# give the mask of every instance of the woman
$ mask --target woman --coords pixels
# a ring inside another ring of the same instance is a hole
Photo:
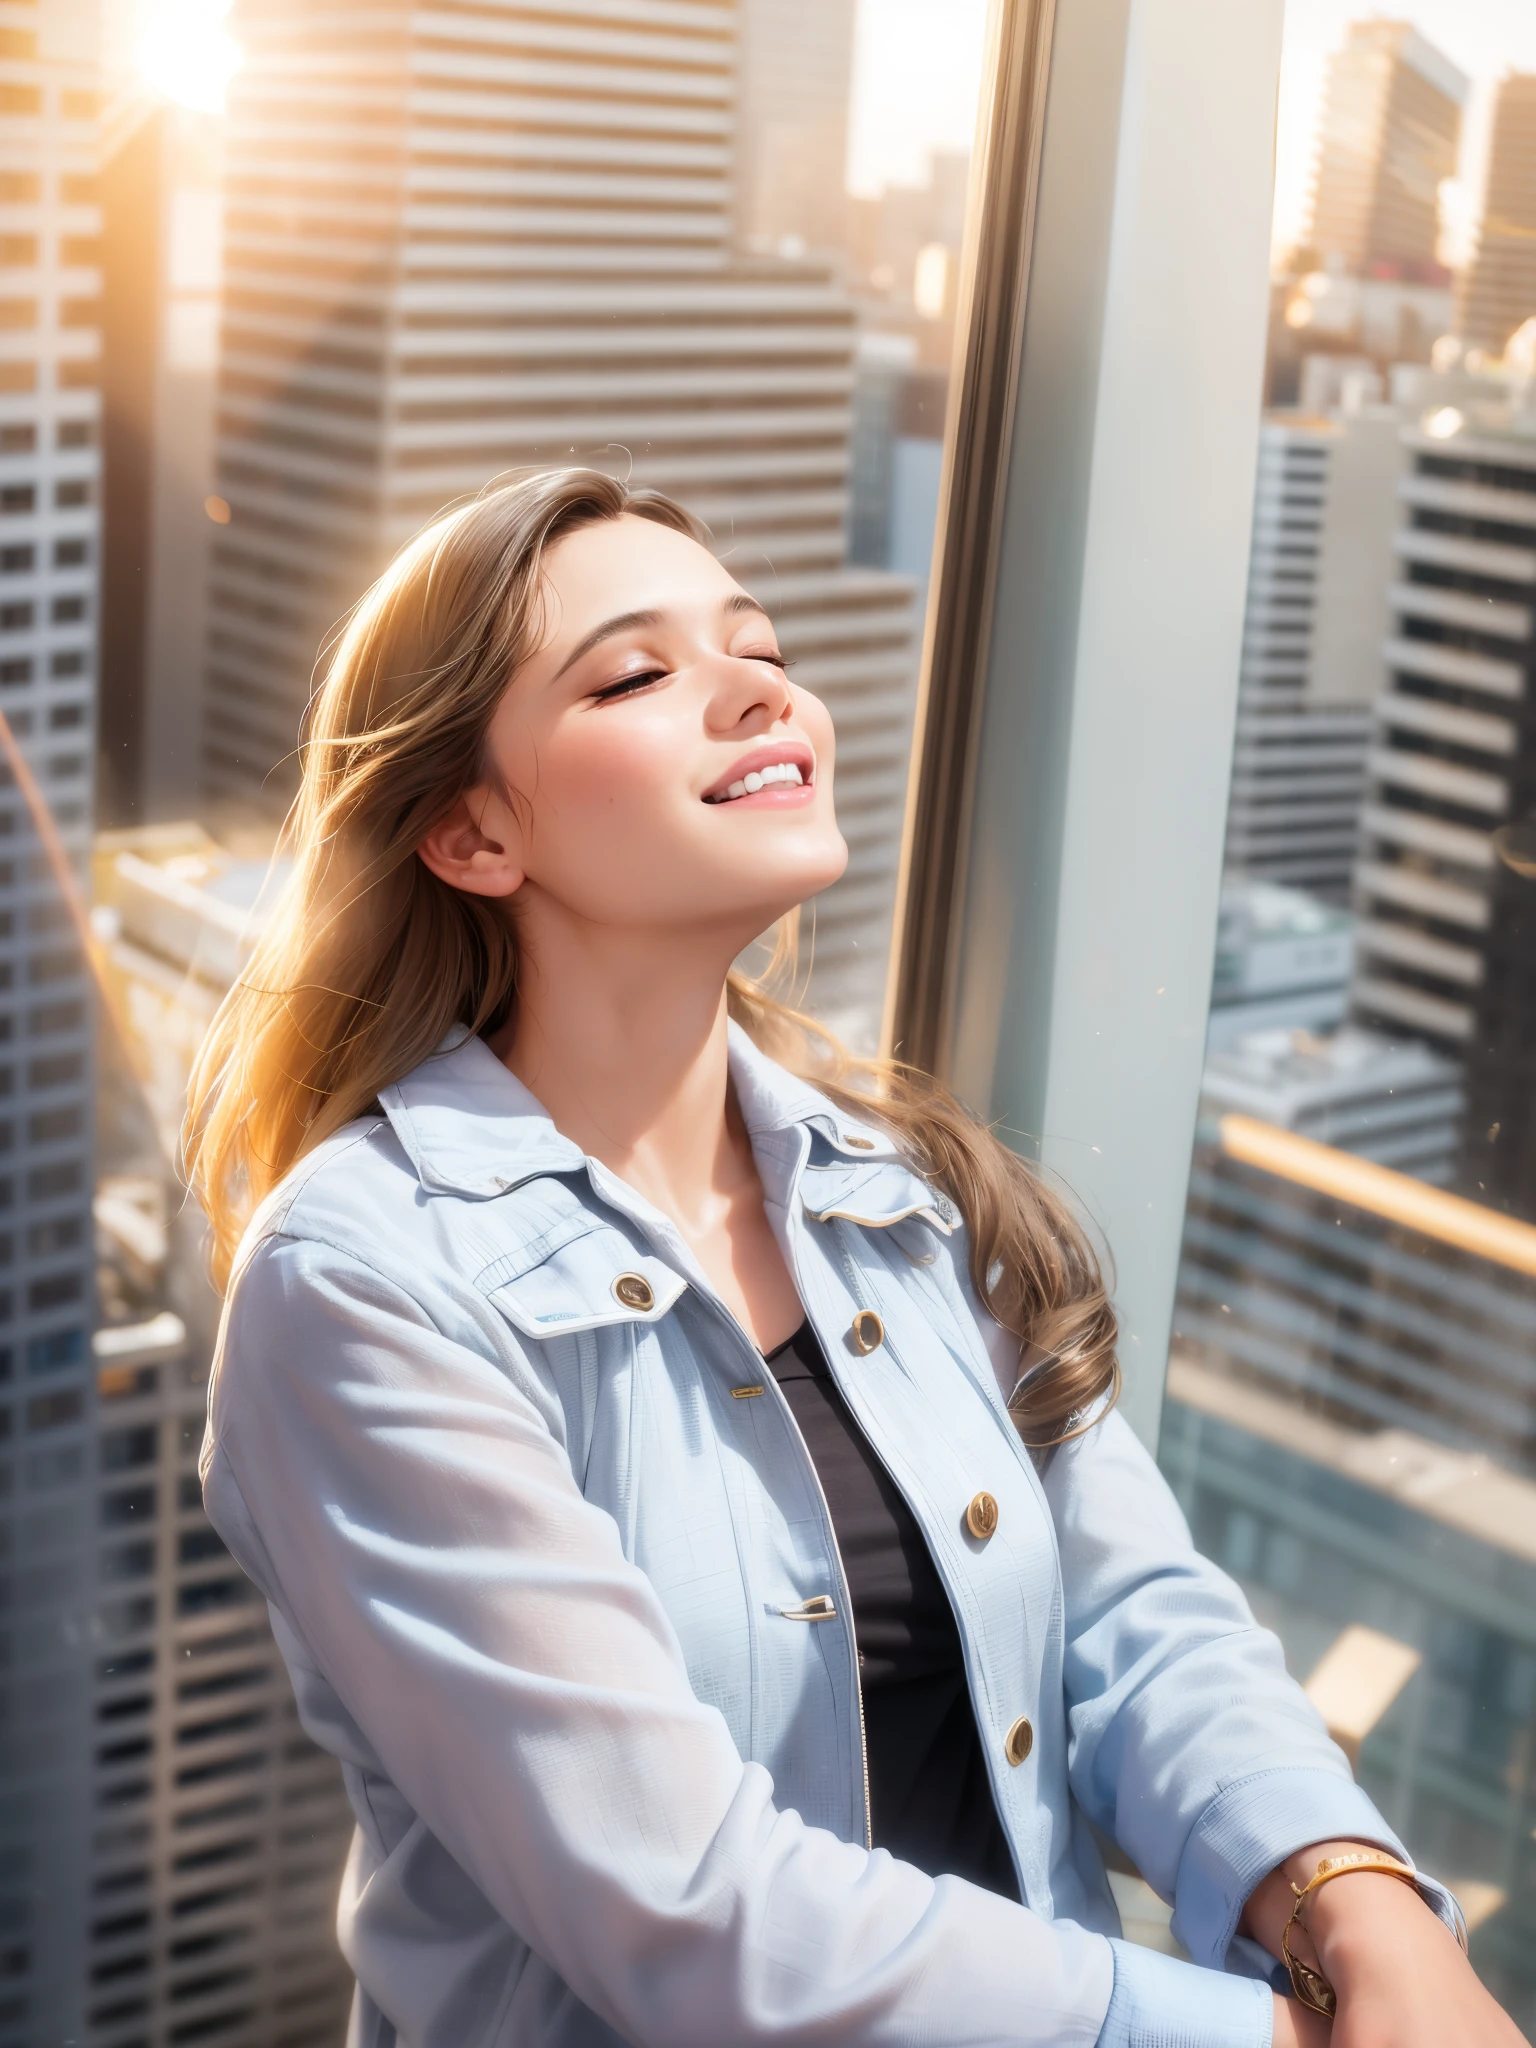
[[[894,1070],[858,1069],[730,968],[743,946],[841,874],[827,713],[787,679],[770,622],[675,505],[572,470],[496,488],[421,535],[364,599],[335,650],[306,745],[286,905],[212,1031],[193,1087],[187,1150],[230,1283],[203,1465],[208,1514],[269,1601],[308,1731],[341,1759],[359,1823],[339,1910],[359,2048],[1015,2043],[1200,2048],[1326,2041],[1329,2024],[1271,1989],[1292,1894],[1330,1854],[1362,1857],[1312,1892],[1291,1943],[1337,1992],[1339,2048],[1509,2048],[1518,2038],[1462,1960],[1449,1895],[1389,1863],[1404,1856],[1228,1581],[1198,1557],[1153,1465],[1114,1413],[1113,1321],[1089,1248],[1063,1205],[942,1093]],[[1120,1944],[1094,1829],[1117,1840],[1166,1897],[1200,1969]]]

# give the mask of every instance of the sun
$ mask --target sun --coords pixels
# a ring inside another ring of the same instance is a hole
[[[222,112],[227,84],[241,62],[241,51],[224,26],[232,0],[149,0],[139,45],[138,68],[148,84],[169,99],[188,108],[213,113]]]

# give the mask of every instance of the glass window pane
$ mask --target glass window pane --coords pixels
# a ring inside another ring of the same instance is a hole
[[[1272,321],[1214,991],[1160,1454],[1202,1545],[1240,1579],[1374,1798],[1416,1856],[1462,1897],[1478,1970],[1527,2032],[1536,2011],[1536,1101],[1536,386],[1536,33],[1501,9],[1422,4],[1408,21],[1360,20],[1342,4],[1291,8],[1285,45]]]
[[[513,469],[583,462],[673,494],[707,522],[730,569],[770,607],[796,679],[831,707],[850,871],[802,921],[800,994],[863,1052],[876,1049],[890,939],[987,11],[984,0],[594,0],[357,7],[333,0],[144,0],[99,12],[38,0],[0,34],[0,1235],[0,1588],[14,1617],[0,1805],[1,2023],[37,2040],[339,2042],[351,1985],[331,1925],[351,1818],[335,1764],[301,1730],[263,1605],[203,1517],[197,1463],[218,1310],[174,1164],[190,1064],[282,878],[269,867],[319,655],[369,581],[428,519]]]

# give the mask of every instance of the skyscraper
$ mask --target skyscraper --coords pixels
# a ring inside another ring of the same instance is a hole
[[[334,1901],[352,1822],[336,1763],[305,1737],[261,1599],[204,1518],[198,1471],[217,1306],[204,1276],[200,1225],[170,1167],[191,1059],[219,999],[249,950],[240,941],[268,866],[262,859],[236,860],[193,826],[102,834],[96,854],[97,923],[112,1011],[123,1023],[103,1075],[103,1126],[96,1210],[102,1324],[96,1335],[103,1580],[97,1626],[95,1798],[100,1816],[90,1849],[90,1913],[79,1931],[90,1995],[84,2039],[90,2048],[172,2048],[191,2040],[228,2048],[334,2048],[344,2032],[351,1977],[335,1946]]]
[[[319,638],[416,527],[499,472],[530,464],[593,460],[679,496],[710,523],[726,560],[769,604],[800,681],[825,696],[839,726],[839,796],[853,856],[848,874],[816,907],[816,991],[822,1010],[868,1040],[877,1021],[901,827],[916,655],[911,582],[844,564],[854,333],[852,308],[822,268],[732,255],[731,181],[737,90],[737,9],[714,0],[627,9],[623,24],[593,0],[549,14],[389,1],[364,40],[351,8],[249,0],[237,27],[248,54],[230,105],[218,489],[229,517],[213,538],[204,758],[208,794],[273,809],[291,789],[293,743]]]
[[[1343,47],[1331,58],[1308,243],[1326,262],[1333,260],[1353,275],[1390,277],[1413,283],[1443,276],[1436,258],[1438,185],[1454,171],[1468,79],[1408,23],[1376,19],[1351,24]]]
[[[1461,1181],[1481,1197],[1536,1216],[1536,1060],[1528,1026],[1536,991],[1536,922],[1528,902],[1534,884],[1499,862],[1495,831],[1536,810],[1536,439],[1518,420],[1443,406],[1403,433],[1413,464],[1402,486],[1409,521],[1394,543],[1404,569],[1391,594],[1397,625],[1386,649],[1392,684],[1379,703],[1356,881],[1358,966],[1352,1004],[1358,1018],[1439,1046],[1464,1063],[1469,1098]]]
[[[743,247],[763,254],[785,251],[842,252],[847,232],[846,156],[857,0],[740,0],[740,78],[750,83],[739,96],[736,121],[735,198],[737,232]]]
[[[1330,418],[1272,416],[1262,424],[1225,858],[1229,869],[1343,900],[1347,893],[1357,835],[1373,700],[1382,680],[1380,646],[1386,630],[1391,534],[1397,520],[1396,481],[1402,464],[1397,417],[1382,407]]]
[[[0,2040],[10,2046],[71,2037],[83,2016],[75,1916],[58,1905],[82,1899],[91,1826],[90,1723],[96,1552],[91,1351],[91,1023],[85,966],[54,862],[83,874],[91,822],[98,393],[99,216],[94,163],[96,88],[91,10],[58,0],[5,8],[0,47],[0,710],[58,830],[50,845],[38,837],[14,756],[0,767],[0,1289],[0,1571],[8,1684],[0,1761],[0,1906],[5,1931]]]
[[[198,729],[202,682],[204,570],[210,527],[202,507],[211,487],[213,396],[218,314],[220,116],[165,101],[135,80],[118,91],[104,116],[102,139],[105,276],[103,298],[103,530],[99,817],[115,825],[181,813],[194,804],[199,785]]]
[[[1507,76],[1500,85],[1494,120],[1483,214],[1476,254],[1467,275],[1459,325],[1463,339],[1498,356],[1516,329],[1536,314],[1536,73]]]

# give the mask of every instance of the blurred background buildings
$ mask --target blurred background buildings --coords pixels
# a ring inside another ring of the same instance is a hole
[[[1408,20],[1350,23],[1328,66],[1304,230],[1277,260],[1223,898],[1202,1116],[1192,1172],[1161,1455],[1202,1544],[1242,1580],[1262,1617],[1277,1627],[1375,1798],[1460,1885],[1480,1966],[1528,2029],[1536,1999],[1533,1714],[1536,1710],[1536,1149],[1530,1107],[1536,1082],[1535,782],[1536,616],[1536,78],[1514,71],[1492,85],[1483,207],[1459,276],[1443,260],[1469,77]]]
[[[0,1761],[0,2040],[62,2038],[73,2016],[88,1875],[93,1631],[111,1595],[99,1585],[95,1519],[97,1430],[92,1353],[92,1017],[88,974],[70,908],[84,897],[90,850],[99,547],[101,219],[96,171],[97,49],[93,14],[67,0],[0,9],[0,691],[5,760],[0,766],[0,1430],[0,1605],[5,1619]]]
[[[810,1002],[865,1046],[878,1030],[959,299],[971,161],[950,132],[876,176],[860,160],[860,79],[887,0],[677,0],[376,10],[244,0],[231,24],[244,56],[220,109],[217,5],[168,4],[148,63],[139,0],[0,0],[0,1377],[0,1583],[7,1600],[0,1807],[0,2048],[339,2044],[348,1985],[328,1923],[349,1824],[335,1769],[300,1731],[264,1613],[202,1519],[194,1470],[216,1312],[172,1162],[188,1063],[270,900],[268,861],[319,647],[370,577],[427,517],[513,466],[584,459],[674,492],[708,518],[733,569],[768,601],[800,680],[833,708],[851,872],[817,907]],[[1278,252],[1204,1110],[1192,1179],[1162,1456],[1202,1542],[1244,1581],[1397,1826],[1468,1902],[1477,1963],[1529,2032],[1536,2010],[1536,790],[1536,57],[1499,77],[1460,59],[1445,20],[1353,19],[1341,0],[1300,233]],[[1475,220],[1453,248],[1446,195],[1484,101],[1488,140]],[[922,34],[954,38],[962,11],[931,0]],[[93,1051],[84,914],[102,1029]]]

